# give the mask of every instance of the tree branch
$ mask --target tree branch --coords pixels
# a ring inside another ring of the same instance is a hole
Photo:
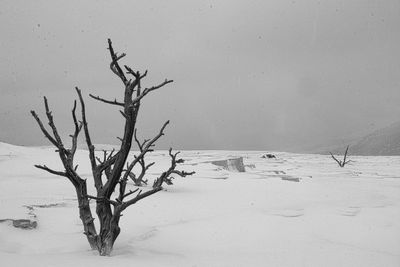
[[[132,104],[134,104],[138,102],[145,96],[150,92],[158,89],[168,84],[173,82],[173,80],[166,80],[160,84],[156,86],[154,86],[150,88],[145,88],[142,93],[139,94],[136,98],[132,100]]]
[[[115,206],[119,205],[118,204],[118,202],[112,200],[104,197],[97,197],[89,195],[86,195],[87,198],[96,200],[96,201],[100,202],[105,201]]]
[[[73,166],[73,158],[76,151],[77,143],[77,138],[82,125],[78,124],[75,113],[76,107],[76,103],[74,103],[74,107],[72,110],[72,114],[74,122],[75,128],[74,135],[71,135],[72,139],[72,146],[70,150],[65,149],[54,122],[52,114],[49,108],[48,102],[46,97],[44,97],[44,102],[46,113],[48,119],[48,123],[52,129],[54,137],[52,137],[48,131],[44,128],[43,124],[35,112],[31,111],[32,115],[38,123],[42,131],[45,135],[57,149],[60,158],[65,169],[65,171],[63,172],[53,170],[44,165],[35,165],[36,168],[42,169],[48,172],[53,174],[67,177],[73,184],[75,186],[79,185],[83,181],[76,173],[76,167]]]
[[[48,119],[48,123],[52,130],[55,139],[58,144],[58,149],[62,151],[64,154],[68,154],[64,147],[64,146],[60,137],[58,133],[58,131],[54,123],[52,113],[49,108],[47,99],[48,98],[44,97],[44,101],[46,113]]]
[[[70,152],[70,159],[72,165],[73,163],[73,158],[77,148],[77,139],[79,134],[82,127],[82,123],[78,124],[75,111],[76,111],[76,101],[75,99],[74,104],[72,111],[72,114],[73,120],[75,127],[75,131],[73,135],[71,135],[72,139],[72,146]]]
[[[118,63],[119,60],[125,56],[127,55],[124,53],[118,56],[114,51],[114,48],[113,50],[111,39],[108,39],[108,47],[112,61],[110,64],[110,68],[112,71],[114,73],[122,80],[125,85],[129,84],[128,83],[127,79],[124,74],[124,73]]]
[[[89,96],[96,100],[109,104],[114,105],[123,106],[126,104],[119,102],[118,103],[116,99],[113,101],[108,100],[98,97],[100,96],[95,96],[91,94],[89,94]]]
[[[195,172],[188,172],[175,170],[178,163],[179,164],[184,163],[183,159],[177,159],[177,155],[181,152],[176,152],[174,155],[172,152],[172,148],[169,149],[169,154],[171,158],[171,165],[169,169],[165,172],[162,173],[159,178],[156,179],[153,184],[153,188],[156,188],[161,187],[164,182],[170,185],[172,184],[172,181],[173,177],[170,178],[171,174],[175,174],[184,177],[195,174]]]
[[[346,148],[343,161],[343,166],[346,164],[346,160],[349,147],[349,144]]]
[[[129,174],[132,170],[135,165],[143,158],[146,153],[152,151],[151,147],[152,147],[157,140],[162,136],[164,135],[164,130],[169,123],[167,120],[161,128],[159,132],[154,138],[147,142],[145,146],[141,148],[141,153],[137,156],[135,158],[132,162],[127,169],[127,170],[124,175],[124,178],[127,178]]]
[[[88,125],[86,117],[85,106],[84,101],[82,96],[81,91],[78,87],[75,87],[77,93],[80,101],[81,106],[82,118],[82,122],[84,130],[85,136],[85,138],[89,152],[89,156],[92,168],[93,171],[96,167],[95,154],[94,150],[96,149],[92,143],[89,132]]]
[[[341,165],[341,161],[340,161],[330,152],[331,157],[339,164],[340,167]]]
[[[140,79],[141,76],[140,75],[138,71],[136,72],[132,70],[129,66],[125,65],[124,66],[127,71],[126,73],[129,74],[133,75],[136,80]],[[147,70],[146,73],[147,75]]]
[[[346,160],[349,147],[349,144],[346,148],[344,155],[343,161],[338,160],[331,152],[329,152],[332,158],[337,162],[340,167],[344,167],[346,164],[350,162],[350,160]]]
[[[123,210],[132,205],[136,203],[140,200],[145,198],[158,192],[162,190],[162,188],[160,187],[156,188],[154,188],[150,190],[145,192],[146,193],[140,193],[134,198],[126,202],[124,202],[122,203],[121,208]]]
[[[59,148],[59,144],[57,142],[49,133],[45,128],[43,124],[38,116],[35,111],[32,110],[31,113],[33,117],[34,117],[38,124],[41,130],[44,134],[47,139],[55,146],[58,148]]]
[[[50,173],[55,175],[67,177],[67,174],[65,172],[57,171],[53,170],[49,168],[45,165],[34,165],[35,167],[46,171]]]

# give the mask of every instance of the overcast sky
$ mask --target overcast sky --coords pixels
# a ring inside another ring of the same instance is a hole
[[[140,71],[150,70],[145,85],[150,86],[169,78],[175,81],[144,99],[139,120],[139,136],[149,138],[155,134],[166,119],[172,122],[158,148],[197,149],[284,149],[305,144],[322,143],[330,140],[358,136],[400,120],[400,0],[353,1],[349,0],[337,1],[264,1],[52,1],[10,1],[0,0],[0,141],[26,145],[44,145],[48,143],[39,130],[29,112],[33,108],[43,116],[42,96],[48,97],[57,125],[66,136],[74,130],[70,113],[76,94],[73,87],[79,86],[86,96],[90,93],[110,98],[122,98],[123,86],[116,76],[109,71],[108,37],[112,38],[115,51],[128,53],[122,62]],[[117,136],[122,136],[122,118],[115,106],[108,106],[86,97],[89,125],[94,143],[118,143]]]

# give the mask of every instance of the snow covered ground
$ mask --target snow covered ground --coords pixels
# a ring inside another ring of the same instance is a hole
[[[121,233],[116,242],[112,257],[99,257],[96,252],[91,251],[83,234],[76,203],[74,188],[67,180],[34,168],[32,164],[44,164],[55,169],[61,168],[54,149],[18,147],[0,143],[0,219],[36,219],[39,226],[33,230],[16,229],[8,222],[0,223],[0,266],[246,266],[400,266],[400,157],[350,157],[354,162],[341,169],[329,156],[285,153],[276,153],[277,159],[261,159],[262,152],[236,151],[184,151],[181,156],[187,160],[183,166],[186,171],[196,170],[195,176],[175,180],[175,184],[129,208],[121,219]],[[243,156],[246,169],[244,173],[231,172],[211,164],[212,160],[228,158]],[[167,152],[159,151],[150,155],[149,160],[158,162],[149,175],[154,176],[170,164]],[[81,175],[90,179],[90,170],[86,150],[77,151],[76,160]],[[33,206],[32,212],[25,206]]]

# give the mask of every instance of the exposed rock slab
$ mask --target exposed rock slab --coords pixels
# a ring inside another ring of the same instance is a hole
[[[2,219],[0,222],[2,222],[11,221],[13,226],[16,228],[24,229],[29,230],[34,229],[37,227],[37,223],[36,221],[32,221],[28,219]]]
[[[282,176],[281,179],[287,181],[296,182],[300,182],[300,178],[288,176]]]
[[[243,161],[243,157],[238,157],[240,158],[235,158],[223,160],[212,161],[211,163],[217,166],[219,166],[227,170],[232,171],[241,172],[245,172],[245,167]]]
[[[276,159],[276,156],[274,154],[270,154],[269,153],[262,155],[261,158],[265,158],[272,159],[272,158]]]

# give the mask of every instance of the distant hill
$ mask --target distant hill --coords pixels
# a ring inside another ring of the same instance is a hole
[[[348,143],[350,145],[349,154],[353,155],[378,156],[383,156],[400,155],[400,121],[389,126],[375,131],[363,137]],[[325,154],[330,152],[340,154],[344,153],[345,148],[344,144],[340,146],[333,147],[329,150],[325,149],[320,149],[319,153]],[[317,153],[318,151],[313,151]]]

